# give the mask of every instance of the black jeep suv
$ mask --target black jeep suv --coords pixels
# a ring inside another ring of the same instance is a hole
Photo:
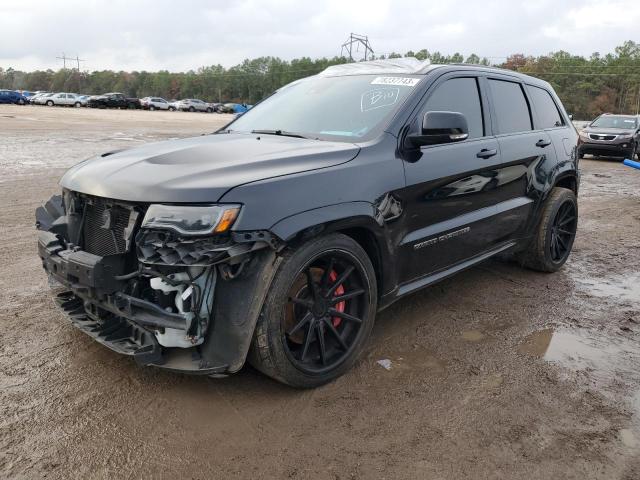
[[[580,131],[578,145],[578,154],[581,159],[586,153],[598,156],[623,157],[633,160],[635,155],[640,153],[640,116],[603,114]]]
[[[40,255],[45,269],[62,287],[56,298],[75,326],[114,351],[133,356],[139,363],[184,372],[217,375],[237,372],[247,359],[265,374],[293,386],[313,387],[334,379],[352,366],[365,346],[377,311],[406,295],[500,253],[511,252],[526,266],[550,273],[560,268],[568,258],[577,228],[578,161],[576,154],[577,134],[553,89],[543,81],[511,72],[471,65],[427,65],[412,58],[334,66],[318,75],[290,83],[214,134],[105,153],[74,166],[61,178],[62,197],[54,197],[36,212]]]

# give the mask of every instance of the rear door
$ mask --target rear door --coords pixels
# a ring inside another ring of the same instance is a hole
[[[497,138],[502,156],[503,167],[496,180],[500,197],[496,201],[503,203],[493,222],[494,234],[500,238],[519,238],[525,235],[528,220],[531,216],[535,200],[539,198],[539,192],[543,190],[548,177],[545,173],[550,165],[556,165],[556,154],[551,137],[547,131],[535,125],[530,100],[526,93],[525,86],[519,80],[509,76],[492,76],[484,78],[492,107],[492,125]]]
[[[502,162],[497,139],[492,134],[488,103],[482,87],[481,78],[477,75],[448,74],[442,77],[430,88],[425,100],[415,117],[411,120],[410,131],[417,131],[425,113],[429,111],[448,111],[464,113],[469,126],[469,138],[461,142],[423,146],[413,159],[405,160],[405,170],[407,186],[401,193],[404,209],[405,234],[400,243],[399,250],[400,263],[398,275],[401,283],[407,283],[420,277],[446,268],[489,249],[497,240],[492,230],[490,218],[494,215],[495,203],[504,196],[499,193],[500,183],[496,180],[501,176]]]
[[[561,112],[561,109],[556,100],[547,89],[537,86],[527,84],[526,89],[534,111],[534,124],[536,128],[544,130],[553,140],[554,149],[559,163],[572,161],[572,155],[573,151],[576,146],[576,137],[575,130]]]

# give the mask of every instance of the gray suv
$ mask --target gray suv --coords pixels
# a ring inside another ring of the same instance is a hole
[[[578,152],[580,157],[589,154],[597,156],[623,157],[633,159],[635,155],[640,153],[640,117],[629,115],[602,114],[582,130],[579,135]]]

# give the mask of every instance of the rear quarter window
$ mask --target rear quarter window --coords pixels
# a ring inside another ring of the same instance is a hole
[[[531,100],[535,109],[540,128],[552,128],[564,126],[564,122],[556,104],[548,91],[541,88],[529,85],[528,88]]]
[[[495,113],[496,114],[497,134],[504,134],[524,132],[532,130],[532,124],[530,110],[524,92],[520,83],[493,79],[488,80]]]

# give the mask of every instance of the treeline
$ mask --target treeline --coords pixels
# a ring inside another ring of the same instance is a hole
[[[208,101],[239,102],[254,103],[281,86],[294,80],[318,73],[328,66],[348,62],[344,57],[313,59],[306,57],[287,61],[274,57],[260,57],[229,68],[218,65],[203,67],[195,71],[176,73],[166,71],[150,72],[143,71],[125,72],[104,71],[82,72],[65,69],[28,72],[0,68],[0,88],[35,91],[35,90],[64,91],[93,94],[116,91],[135,97],[160,96],[170,99],[179,98],[198,98]],[[596,53],[587,58],[561,51],[537,57],[514,54],[500,62],[491,62],[474,54],[466,58],[458,53],[447,55],[426,50],[410,51],[404,54],[392,53],[387,58],[414,56],[422,60],[428,59],[433,63],[469,63],[489,65],[520,71],[549,81],[555,88],[568,110],[575,118],[590,119],[602,112],[636,113],[640,105],[640,44],[629,41],[616,48],[614,52],[604,55]]]

